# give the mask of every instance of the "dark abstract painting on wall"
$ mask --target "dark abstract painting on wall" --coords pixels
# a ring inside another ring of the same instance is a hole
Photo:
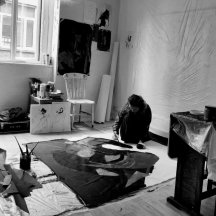
[[[61,76],[62,75],[66,73],[73,73],[73,72],[86,74],[89,75],[90,64],[91,56],[91,51],[92,35],[93,35],[91,26],[87,24],[77,22],[72,20],[64,19],[60,19],[59,41],[58,62],[58,72]]]

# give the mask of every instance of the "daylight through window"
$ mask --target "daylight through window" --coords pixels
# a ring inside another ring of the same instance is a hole
[[[40,0],[6,0],[6,3],[0,7],[0,61],[8,60],[12,60],[37,61],[38,59],[39,32],[40,16]]]

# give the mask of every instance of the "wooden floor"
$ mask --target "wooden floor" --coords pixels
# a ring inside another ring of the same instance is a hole
[[[112,203],[93,209],[83,211],[71,214],[69,215],[78,216],[186,216],[190,215],[182,211],[177,209],[173,206],[167,202],[167,197],[172,196],[174,192],[174,186],[175,180],[171,180],[171,181],[157,187],[153,187],[142,192],[142,193],[130,198],[120,201]],[[214,216],[214,211],[215,197],[212,197],[202,202],[201,213],[204,216]]]
[[[175,179],[173,179],[158,185],[153,186],[142,191],[133,196],[120,200],[106,204],[97,208],[82,210],[68,215],[76,216],[164,216],[185,216],[189,215],[182,211],[177,209],[167,202],[167,197],[174,195],[174,191]],[[75,139],[82,138],[83,134],[87,134],[96,136],[100,136],[100,134],[108,134],[109,138],[111,134],[111,127],[112,123],[108,123],[106,124],[97,124],[94,129],[93,129],[82,124],[77,125],[75,130],[63,136],[60,134],[39,135],[31,136],[27,133],[23,134],[16,134],[16,138],[17,136],[21,142],[26,143],[35,141],[31,139],[40,140],[44,140],[62,138],[72,137]],[[202,215],[207,216],[213,216],[214,214],[215,197],[212,197],[203,201],[201,211]],[[14,135],[10,134],[0,135],[0,147],[3,148],[6,146],[10,149],[14,151],[14,147],[10,146],[11,143],[14,142]]]

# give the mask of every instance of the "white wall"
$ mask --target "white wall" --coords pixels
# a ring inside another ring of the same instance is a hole
[[[38,78],[43,82],[51,81],[53,80],[53,76],[52,67],[48,66],[40,65],[16,64],[6,63],[0,63],[0,111],[1,111],[8,108],[16,107],[20,107],[25,111],[27,111],[29,104],[29,97],[30,93],[29,78]]]
[[[98,96],[101,82],[103,74],[108,74],[110,69],[111,59],[113,44],[116,40],[117,36],[118,20],[120,4],[120,0],[88,0],[95,3],[96,3],[96,7],[102,8],[105,3],[111,6],[110,24],[109,28],[111,31],[111,51],[107,52],[97,50],[97,46],[95,42],[92,43],[91,63],[90,66],[90,75],[87,80],[87,88],[86,97],[93,100],[97,101]],[[70,19],[79,22],[84,22],[84,5],[86,0],[61,0],[60,11],[60,18]],[[65,84],[62,76],[56,76],[56,82],[57,88],[62,90],[66,96]]]
[[[142,95],[147,102],[151,106],[153,114],[153,120],[151,126],[151,131],[163,136],[168,136],[169,122],[169,117],[171,112],[185,111],[194,109],[203,110],[206,104],[216,106],[216,99],[215,95],[216,89],[216,75],[215,71],[216,65],[216,16],[215,12],[216,4],[215,0],[185,0],[181,1],[177,0],[121,0],[119,20],[118,39],[120,42],[120,55],[118,69],[116,76],[114,95],[114,110],[117,112],[126,101],[128,96],[134,93]],[[130,47],[126,48],[126,39],[128,35],[132,35],[132,43]]]
[[[0,111],[8,108],[20,106],[26,111],[27,111],[29,104],[29,95],[30,91],[29,84],[29,78],[32,77],[38,78],[45,82],[54,80],[53,75],[53,71],[52,67],[40,65],[16,64],[4,63],[0,63]],[[92,51],[92,57],[90,69],[90,76],[87,83],[87,98],[97,100],[101,79],[103,74],[109,73],[110,64],[111,58],[111,52],[107,52],[99,51],[95,49],[96,44],[93,42]],[[84,0],[62,0],[61,3],[61,17],[74,19],[81,22],[83,17],[82,14]],[[112,13],[111,18],[110,29],[112,32],[112,44],[116,39],[118,24],[119,4],[119,0],[91,0],[100,6],[104,3],[111,5]],[[56,80],[56,88],[62,90],[65,94],[65,85],[62,76],[58,76]],[[79,5],[80,2],[82,4],[78,7],[74,7],[74,3]]]

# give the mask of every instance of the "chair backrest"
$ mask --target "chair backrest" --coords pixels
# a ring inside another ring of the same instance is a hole
[[[65,81],[67,96],[68,99],[85,99],[85,94],[86,84],[87,76],[86,74],[76,73],[67,73],[63,75],[63,77]]]

